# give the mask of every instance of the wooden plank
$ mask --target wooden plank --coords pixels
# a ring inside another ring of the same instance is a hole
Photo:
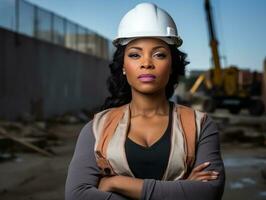
[[[0,134],[18,143],[23,145],[24,146],[33,150],[45,156],[52,156],[54,155],[50,153],[32,144],[17,138],[15,136],[9,135],[5,129],[0,127]]]

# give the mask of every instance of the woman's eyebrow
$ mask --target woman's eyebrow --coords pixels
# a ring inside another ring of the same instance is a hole
[[[153,50],[161,48],[165,48],[166,50],[166,47],[162,46],[155,46],[157,47],[153,47],[152,50]]]
[[[155,46],[157,47],[153,47],[152,50],[158,49],[161,48],[165,48],[166,50],[166,47],[162,46]],[[135,46],[131,47],[128,49],[133,49],[144,50],[140,47],[133,47]]]
[[[135,49],[142,50],[142,48],[138,47],[133,47],[135,46],[131,47],[127,50],[131,49]]]

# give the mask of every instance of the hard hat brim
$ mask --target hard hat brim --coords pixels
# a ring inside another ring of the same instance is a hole
[[[156,38],[162,40],[168,44],[171,45],[176,45],[177,47],[181,46],[183,42],[181,38],[179,37],[169,37],[153,36],[143,36],[141,37],[122,38],[118,38],[114,39],[112,43],[113,43],[113,45],[117,47],[117,46],[122,45],[122,46],[126,45],[130,42],[136,39],[143,38]]]

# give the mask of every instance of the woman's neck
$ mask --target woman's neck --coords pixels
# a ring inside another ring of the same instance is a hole
[[[132,99],[130,103],[131,114],[132,118],[140,115],[147,117],[151,117],[155,115],[167,115],[169,110],[169,104],[164,92],[165,91],[154,94],[148,94],[150,95],[140,93],[135,91],[132,91]]]

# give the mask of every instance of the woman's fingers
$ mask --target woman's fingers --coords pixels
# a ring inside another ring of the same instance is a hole
[[[195,173],[191,180],[197,180],[201,181],[206,180],[213,180],[218,178],[219,174],[218,172],[210,171],[203,171],[205,172],[201,172]]]
[[[215,176],[219,175],[219,173],[215,171],[201,171],[203,172],[198,172],[194,175],[199,176],[214,176],[217,175]]]
[[[186,179],[191,180],[203,181],[206,182],[204,181],[214,180],[218,178],[219,172],[213,171],[203,171],[206,167],[210,165],[210,162],[207,162],[203,163],[194,168],[191,172],[188,178]]]
[[[218,176],[216,175],[212,175],[214,176],[204,176],[198,177],[197,181],[198,180],[201,181],[206,182],[210,180],[214,180],[218,178]]]
[[[193,172],[198,172],[203,170],[204,169],[208,166],[209,166],[210,162],[206,162],[204,163],[199,165],[192,170],[192,172],[195,171]]]

